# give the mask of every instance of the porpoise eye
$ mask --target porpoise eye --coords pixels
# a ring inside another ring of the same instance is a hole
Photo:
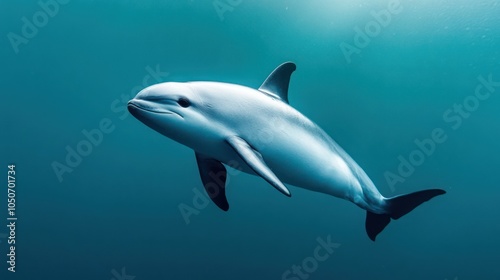
[[[189,100],[183,97],[181,97],[178,101],[178,103],[180,106],[185,108],[190,106],[190,104]]]

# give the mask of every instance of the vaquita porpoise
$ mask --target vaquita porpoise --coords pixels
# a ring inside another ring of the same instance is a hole
[[[446,192],[440,189],[431,189],[389,198],[382,196],[373,183],[360,166],[330,137],[317,125],[288,104],[288,90],[291,74],[297,69],[294,63],[286,62],[275,69],[258,89],[232,84],[217,82],[167,82],[150,86],[142,90],[128,104],[128,111],[143,123],[167,137],[194,150],[202,182],[209,196],[218,207],[225,211],[229,209],[225,189],[227,174],[225,165],[261,177],[286,196],[292,195],[284,183],[313,191],[327,194],[350,201],[367,211],[365,226],[369,238],[374,241],[377,235],[388,225],[391,220],[400,218],[424,202]]]

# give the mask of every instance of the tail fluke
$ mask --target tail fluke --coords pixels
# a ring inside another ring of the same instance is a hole
[[[368,235],[371,240],[375,241],[377,235],[389,224],[391,219],[398,219],[410,212],[418,206],[436,196],[447,193],[443,190],[439,189],[431,189],[416,192],[387,199],[387,212],[384,214],[377,214],[367,211],[365,226]]]
[[[377,214],[367,211],[367,214],[365,223],[366,231],[369,237],[372,241],[375,241],[377,235],[389,224],[391,219],[389,215],[387,214]]]

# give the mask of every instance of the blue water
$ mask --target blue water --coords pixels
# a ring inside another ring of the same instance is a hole
[[[136,279],[346,279],[500,279],[499,173],[500,135],[500,1],[356,1],[187,1],[43,1],[2,1],[0,5],[1,113],[0,178],[7,179],[8,164],[16,164],[16,273],[8,272],[7,181],[1,182],[0,279]],[[232,175],[227,197],[232,208],[226,213],[200,199],[192,204],[197,192],[203,193],[193,152],[143,125],[124,110],[125,102],[144,86],[163,81],[214,80],[258,87],[275,67],[285,61],[294,61],[298,68],[292,77],[289,94],[290,104],[321,126],[359,163],[386,197],[429,188],[443,188],[448,192],[389,225],[374,243],[367,238],[364,227],[365,212],[349,202],[290,186],[293,198],[286,198],[260,178],[244,174]],[[431,138],[438,132],[434,147],[426,153],[414,143]],[[325,260],[317,259],[318,238],[335,244],[335,249],[320,248]],[[186,220],[179,210],[181,204],[197,210]],[[412,173],[397,171],[402,161],[410,161]],[[79,148],[86,156],[67,156]],[[399,176],[397,181],[387,181],[388,174]],[[293,271],[293,265],[301,266],[302,275]],[[93,145],[86,134],[95,135]]]

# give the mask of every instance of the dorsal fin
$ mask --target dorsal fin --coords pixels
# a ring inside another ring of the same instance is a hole
[[[291,74],[296,70],[296,65],[292,62],[285,62],[277,67],[267,78],[261,86],[260,86],[259,90],[274,97],[278,98],[287,103],[288,103],[288,91]]]

